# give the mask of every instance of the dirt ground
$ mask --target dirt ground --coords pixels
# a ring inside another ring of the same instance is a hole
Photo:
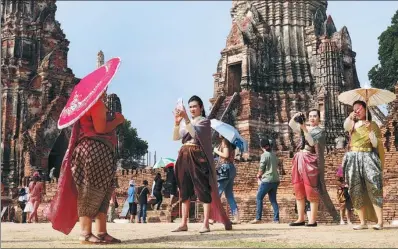
[[[201,224],[195,223],[189,225],[189,232],[173,233],[169,232],[179,224],[173,223],[124,224],[109,223],[108,230],[110,234],[122,240],[122,244],[117,245],[99,246],[94,247],[131,248],[165,248],[224,247],[235,248],[239,247],[256,248],[322,248],[345,248],[349,247],[354,248],[398,248],[398,227],[386,227],[381,231],[370,230],[354,231],[350,225],[339,225],[329,226],[321,225],[315,228],[299,227],[292,228],[285,224],[247,224],[235,225],[233,231],[225,231],[222,225],[218,224],[211,226],[212,233],[202,234],[197,233]],[[1,248],[73,248],[92,247],[94,246],[83,246],[78,243],[79,229],[78,223],[68,236],[52,229],[50,223],[31,224],[1,223]]]

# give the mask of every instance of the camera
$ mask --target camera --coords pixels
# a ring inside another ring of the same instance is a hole
[[[301,113],[301,114],[295,117],[294,120],[296,122],[302,125],[306,120],[305,115]]]

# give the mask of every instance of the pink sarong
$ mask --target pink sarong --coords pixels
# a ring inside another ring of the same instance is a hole
[[[293,187],[294,185],[295,196],[297,200],[306,199],[311,202],[319,202],[319,180],[318,159],[317,154],[312,154],[314,153],[299,151],[301,152],[297,152],[293,158],[292,179]]]

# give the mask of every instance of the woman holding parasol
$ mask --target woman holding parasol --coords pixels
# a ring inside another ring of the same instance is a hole
[[[57,127],[61,129],[73,124],[72,134],[69,143],[68,149],[63,160],[57,193],[47,211],[47,217],[52,222],[53,228],[67,234],[72,230],[78,217],[81,227],[81,234],[79,239],[82,244],[117,243],[122,242],[107,234],[106,219],[111,196],[114,190],[114,178],[116,170],[115,151],[117,141],[115,128],[124,122],[123,114],[117,113],[111,117],[105,104],[106,88],[113,77],[120,63],[120,58],[114,58],[81,80],[74,88],[69,99],[60,116]],[[95,217],[96,223],[97,235],[92,235],[92,221]]]
[[[384,151],[381,132],[377,124],[373,120],[368,108],[369,105],[378,105],[387,103],[395,98],[395,94],[385,90],[370,88],[359,88],[340,94],[339,99],[342,103],[353,105],[353,111],[347,118],[344,123],[344,129],[350,133],[349,151],[345,155],[343,161],[343,168],[345,180],[348,183],[349,193],[354,208],[358,214],[360,220],[360,224],[352,228],[356,230],[368,229],[366,221],[375,221],[378,223],[372,227],[376,230],[381,230],[383,226],[382,208],[383,202],[383,186],[382,173],[384,161]]]

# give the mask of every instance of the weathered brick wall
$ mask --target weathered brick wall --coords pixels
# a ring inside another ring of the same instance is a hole
[[[235,182],[234,190],[242,221],[249,221],[255,218],[257,186],[256,176],[258,168],[258,162],[242,162],[236,163],[237,171],[237,175]],[[384,195],[385,199],[384,208],[384,220],[387,222],[398,218],[397,208],[398,210],[398,153],[394,147],[394,151],[386,152],[386,164],[384,168]],[[297,216],[294,211],[295,201],[291,181],[291,158],[284,156],[280,156],[285,174],[281,176],[281,183],[278,190],[277,198],[280,210],[280,218],[281,222],[289,222],[294,220]],[[163,178],[166,178],[162,169],[157,170],[147,170],[119,171],[117,175],[119,187],[117,193],[120,211],[125,200],[129,181],[133,178],[137,185],[142,185],[142,180],[148,180],[150,187],[157,172],[161,172]],[[325,178],[327,189],[336,208],[338,210],[336,173],[337,167],[341,164],[344,154],[344,150],[330,152],[326,157],[325,164]],[[39,213],[42,217],[42,211],[47,202],[54,196],[56,189],[56,183],[46,183],[46,193],[43,204],[39,207]],[[272,221],[273,210],[267,196],[264,198],[263,221]],[[325,211],[321,203],[319,214],[319,223],[332,223],[332,217]],[[224,196],[222,200],[227,210],[230,211]],[[353,221],[358,219],[354,216]]]
[[[255,218],[257,186],[256,176],[258,168],[258,162],[242,162],[236,163],[237,171],[237,175],[235,182],[234,190],[242,221],[249,221]],[[383,214],[385,222],[390,222],[394,219],[398,219],[398,180],[398,152],[394,147],[391,151],[386,153],[386,163],[384,169],[384,210]],[[277,198],[280,210],[280,218],[281,222],[289,222],[294,220],[297,216],[294,211],[295,201],[291,181],[291,159],[286,155],[280,155],[280,159],[282,163],[285,174],[281,175],[281,183],[278,190]],[[155,170],[142,170],[118,171],[117,176],[119,186],[117,193],[120,213],[127,194],[128,184],[131,179],[134,179],[137,185],[142,185],[142,180],[148,180],[150,187],[157,172],[161,173],[163,178],[165,178],[164,170],[160,169]],[[336,209],[338,209],[336,173],[337,167],[341,164],[344,154],[344,150],[337,150],[329,153],[325,159],[325,178],[327,189]],[[46,194],[44,200],[39,209],[39,213],[42,217],[41,220],[45,221],[42,211],[44,207],[51,199],[54,195],[57,187],[55,183],[46,183]],[[273,210],[267,196],[264,198],[263,221],[272,221]],[[319,214],[319,223],[332,223],[332,218],[324,209],[321,203]],[[224,196],[222,200],[227,210],[230,211]],[[354,221],[358,220],[356,216],[352,220]]]
[[[257,188],[258,188],[256,177],[258,169],[258,162],[243,162],[236,164],[237,168],[237,174],[234,191],[235,191],[240,211],[241,219],[244,221],[248,221],[255,218]],[[288,222],[293,221],[298,217],[295,213],[295,202],[291,180],[291,159],[286,154],[279,157],[282,163],[285,174],[281,175],[281,182],[278,189],[277,198],[280,210],[280,218],[281,222]],[[337,183],[335,175],[338,165],[341,163],[344,151],[337,151],[327,155],[325,166],[325,179],[328,192],[335,205],[338,209],[337,194]],[[272,221],[273,214],[273,210],[267,196],[264,198],[263,221]],[[331,216],[327,213],[321,203],[319,215],[319,223],[331,223],[333,220]]]

